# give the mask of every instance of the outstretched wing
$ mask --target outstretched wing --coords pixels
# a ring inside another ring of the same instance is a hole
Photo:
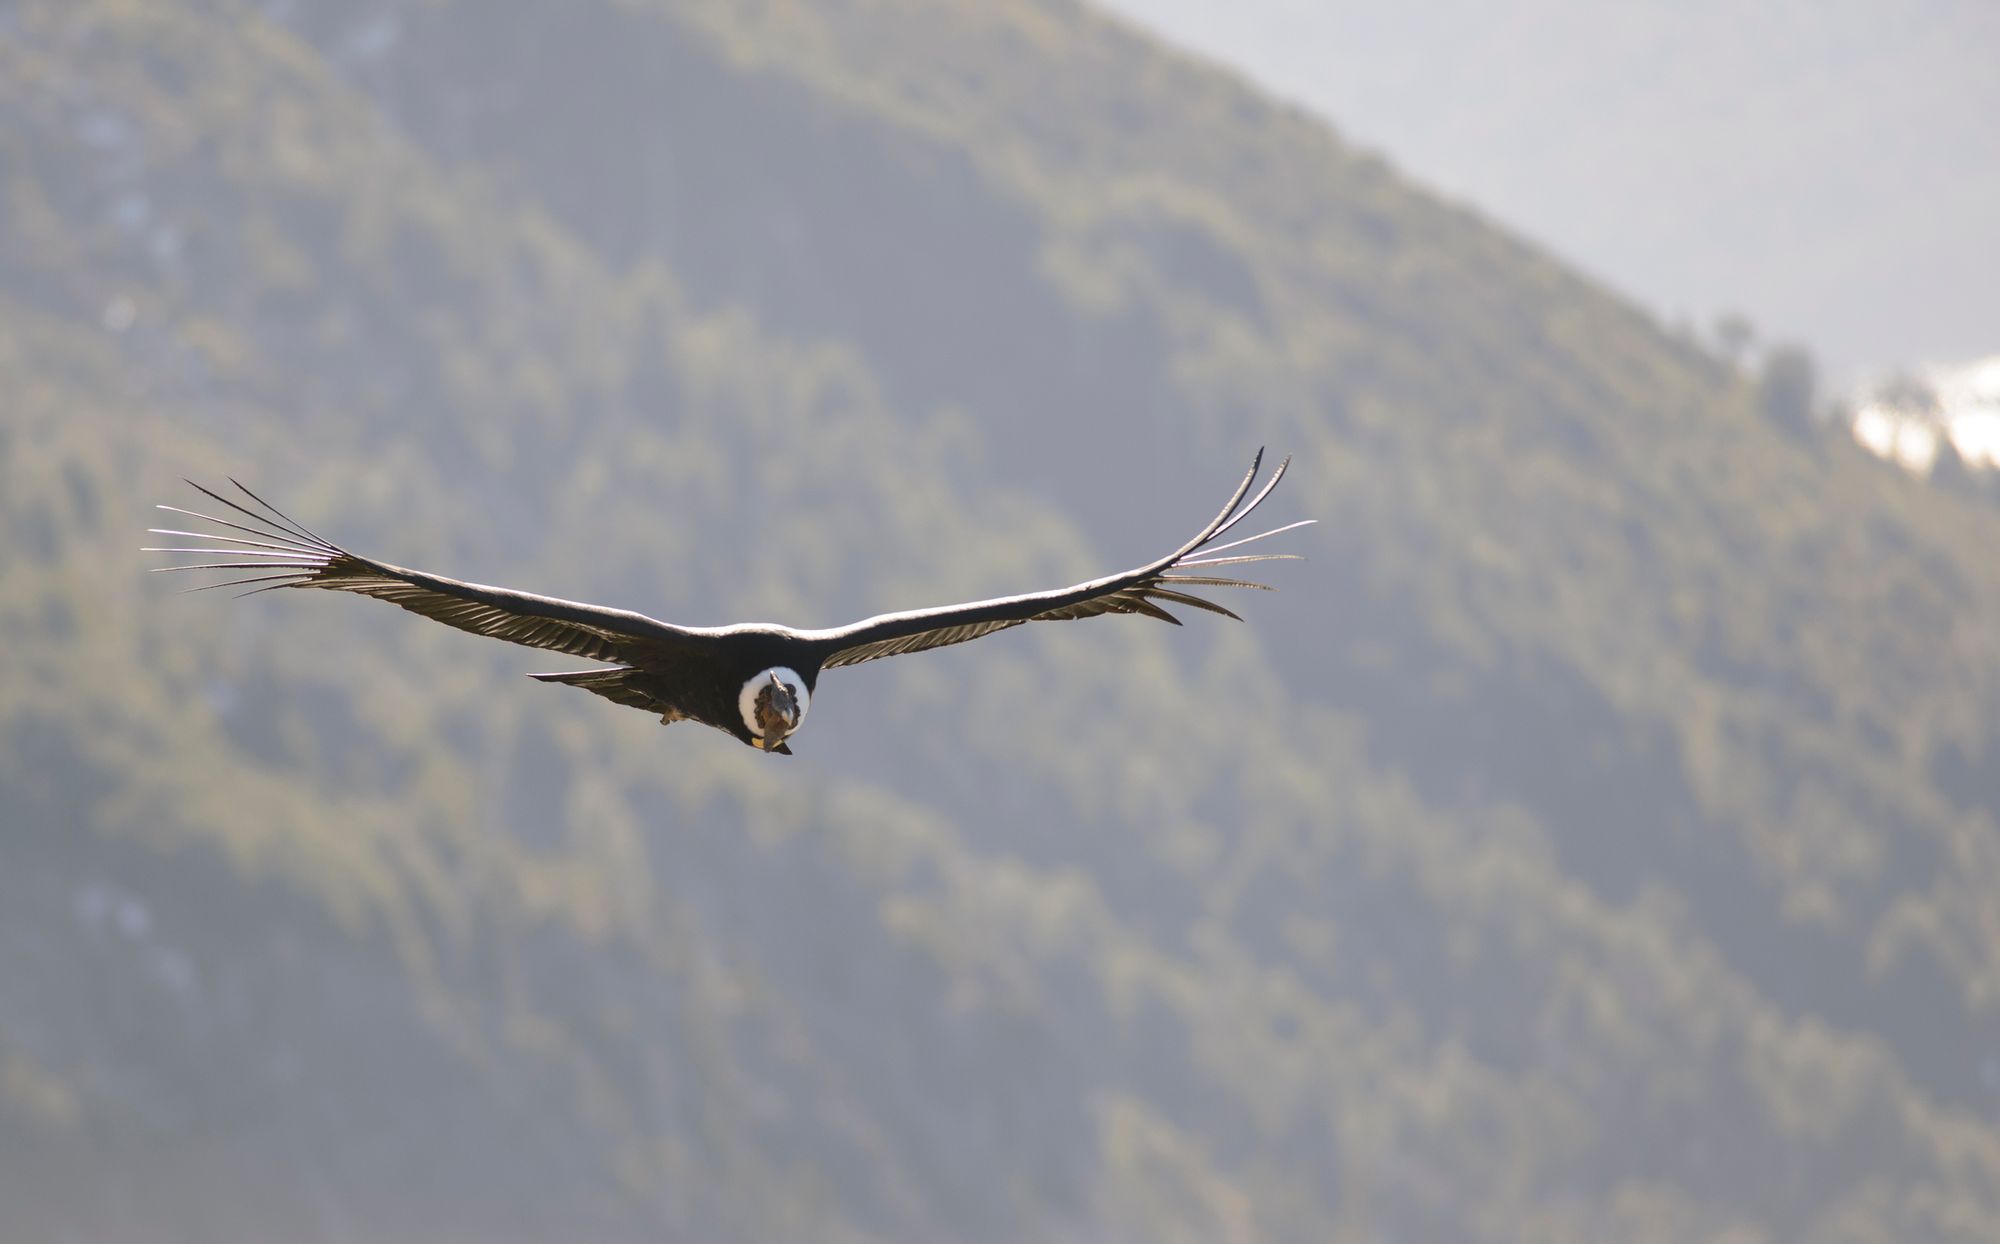
[[[228,532],[150,529],[153,533],[205,541],[201,545],[143,550],[149,552],[205,555],[201,561],[155,568],[165,572],[208,571],[231,572],[231,577],[187,590],[250,585],[251,593],[279,588],[314,588],[370,595],[455,628],[520,644],[607,662],[628,661],[670,647],[699,642],[690,632],[643,615],[436,576],[361,557],[317,536],[232,479],[247,506],[189,481],[200,492],[234,512],[232,519],[162,505],[157,508],[203,520]]]
[[[1235,612],[1190,592],[1198,588],[1235,587],[1271,590],[1265,585],[1211,574],[1215,567],[1267,560],[1296,559],[1296,555],[1258,553],[1221,556],[1225,551],[1313,523],[1310,518],[1222,545],[1212,543],[1247,517],[1270,495],[1290,465],[1287,457],[1258,493],[1245,504],[1260,470],[1263,452],[1260,448],[1247,475],[1220,514],[1193,539],[1166,557],[1127,572],[1060,589],[937,608],[879,615],[841,628],[800,633],[825,651],[824,668],[834,668],[888,656],[960,643],[1031,621],[1076,619],[1111,613],[1136,613],[1180,624],[1162,604],[1181,604],[1237,619]]]

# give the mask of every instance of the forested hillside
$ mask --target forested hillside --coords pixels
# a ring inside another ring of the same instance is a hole
[[[1763,421],[1746,382],[1583,280],[1301,117],[1070,3],[380,0],[21,2],[0,17],[0,1157],[8,1238],[121,1240],[1967,1240],[2000,1234],[2000,562],[2000,516]],[[1104,619],[828,673],[789,760],[519,677],[571,664],[322,594],[177,595],[137,549],[182,478],[240,477],[325,535],[392,562],[700,623],[765,618],[827,626],[877,611],[1070,582],[1165,552],[1211,515],[1260,443],[1296,455],[1271,517],[1318,517],[1236,623]]]

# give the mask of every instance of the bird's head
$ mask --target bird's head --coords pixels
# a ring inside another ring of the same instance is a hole
[[[789,667],[778,666],[764,670],[747,681],[739,697],[739,707],[752,744],[766,751],[780,750],[787,736],[797,729],[807,710],[810,694],[801,677]]]

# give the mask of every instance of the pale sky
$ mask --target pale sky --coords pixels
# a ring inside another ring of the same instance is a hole
[[[1268,90],[1325,116],[1350,140],[1378,151],[1418,180],[1475,206],[1667,317],[1708,325],[1721,311],[1743,310],[1765,336],[1808,344],[1836,385],[1887,368],[1960,360],[2000,352],[2000,0],[1620,0],[1429,0],[1405,6],[1330,0],[1097,0],[1186,48],[1239,69]]]

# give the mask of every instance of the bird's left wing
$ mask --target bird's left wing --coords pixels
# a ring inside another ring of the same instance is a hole
[[[1191,593],[1190,588],[1235,587],[1271,590],[1264,585],[1211,574],[1215,567],[1267,560],[1295,559],[1296,555],[1257,553],[1224,556],[1225,551],[1314,522],[1310,518],[1219,546],[1213,542],[1253,512],[1270,494],[1287,471],[1290,459],[1286,458],[1258,493],[1245,504],[1261,468],[1261,449],[1247,474],[1220,514],[1188,543],[1165,557],[1130,571],[1060,589],[936,608],[879,615],[842,628],[798,633],[825,652],[823,668],[835,668],[888,656],[964,642],[1030,621],[1077,619],[1111,613],[1136,613],[1180,624],[1162,605],[1179,604],[1237,618],[1229,609]]]
[[[252,593],[284,587],[345,591],[377,598],[458,629],[528,646],[606,662],[623,662],[700,642],[692,633],[640,614],[446,578],[361,557],[317,536],[232,479],[245,505],[189,481],[200,492],[234,512],[231,519],[163,505],[157,508],[194,517],[228,532],[149,529],[156,534],[193,538],[204,544],[143,551],[206,555],[215,559],[155,568],[160,571],[223,571],[233,577],[187,590],[248,585]]]

